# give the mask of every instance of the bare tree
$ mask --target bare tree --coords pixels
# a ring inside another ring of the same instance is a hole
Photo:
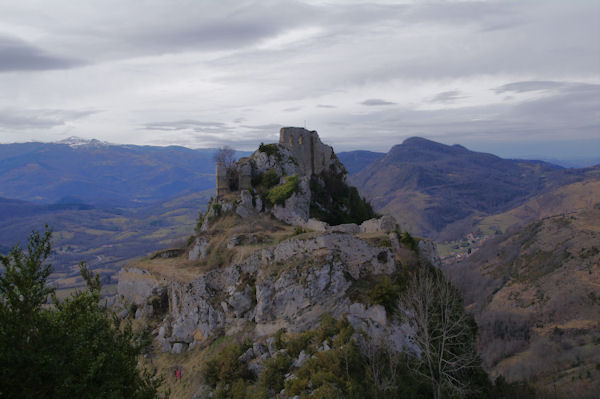
[[[238,178],[237,173],[234,167],[235,157],[235,150],[230,147],[226,145],[220,148],[214,155],[214,160],[216,164],[221,163],[225,166],[228,183],[230,190],[237,190],[238,186]]]
[[[414,329],[413,341],[421,352],[420,356],[415,358],[412,368],[419,374],[428,379],[432,385],[434,399],[441,399],[446,392],[463,397],[469,390],[468,377],[469,371],[479,366],[479,359],[474,344],[476,329],[473,319],[463,309],[460,294],[443,276],[439,271],[422,268],[414,274],[406,291],[399,300],[398,309],[405,314],[401,315]]]
[[[233,164],[235,160],[235,150],[226,145],[217,150],[217,151],[214,155],[213,160],[214,158],[215,163],[223,163],[227,169],[230,169]]]
[[[388,392],[394,390],[397,386],[397,381],[401,360],[401,356],[392,349],[393,344],[383,337],[371,337],[366,334],[359,336],[359,342],[361,353],[365,356],[366,360],[367,369],[376,387],[379,392]]]

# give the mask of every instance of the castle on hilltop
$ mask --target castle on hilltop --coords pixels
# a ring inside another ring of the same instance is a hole
[[[288,149],[299,163],[301,168],[307,176],[314,174],[318,175],[326,168],[333,154],[333,150],[331,146],[326,145],[322,143],[316,131],[309,131],[303,128],[291,127],[285,127],[280,129],[280,135],[279,144]]]
[[[306,129],[297,127],[283,127],[280,131],[279,145],[289,151],[298,164],[300,175],[305,176],[317,175],[323,172],[330,164],[331,160],[334,155],[332,147],[322,143],[316,131],[310,131]],[[252,186],[252,169],[251,158],[246,157],[238,160],[236,164],[236,174],[228,173],[226,166],[222,163],[217,163],[216,168],[216,193],[218,198],[232,191],[249,190]]]

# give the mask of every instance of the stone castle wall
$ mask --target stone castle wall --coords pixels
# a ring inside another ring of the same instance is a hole
[[[290,127],[285,127],[280,129],[280,139],[279,144],[287,148],[298,162],[305,175],[309,176],[313,174],[319,174],[325,170],[331,162],[333,154],[333,148],[322,143],[316,131],[310,131],[304,128]]]
[[[227,176],[226,167],[224,163],[218,162],[216,165],[216,196],[219,197],[229,192],[229,184]]]

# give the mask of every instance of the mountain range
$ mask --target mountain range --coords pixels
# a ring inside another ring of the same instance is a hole
[[[23,200],[44,204],[61,202],[128,207],[153,203],[181,195],[191,194],[214,187],[214,166],[213,155],[217,149],[201,149],[197,150],[176,146],[163,147],[151,146],[116,145],[93,140],[88,141],[71,139],[61,143],[41,143],[37,142],[0,145],[0,197]],[[248,153],[238,152],[239,157]]]
[[[352,176],[352,181],[379,212],[393,215],[408,230],[418,235],[440,240],[448,240],[469,232],[480,218],[508,210],[522,204],[528,199],[553,188],[585,179],[588,169],[567,169],[541,161],[517,160],[504,159],[491,154],[471,151],[460,145],[449,146],[422,138],[414,137],[406,140],[401,144],[395,146],[384,156],[367,165]]]
[[[0,144],[0,251],[7,251],[10,245],[24,241],[31,229],[41,230],[46,223],[54,227],[57,252],[56,264],[69,271],[80,260],[86,260],[110,275],[126,260],[160,248],[192,232],[198,212],[203,210],[214,190],[214,149],[194,150],[178,146],[165,147],[118,145],[98,141],[72,138],[58,143]],[[431,238],[456,240],[478,228],[503,230],[517,220],[525,220],[533,207],[519,208],[557,187],[567,187],[569,183],[583,182],[599,168],[567,169],[540,161],[507,160],[488,154],[473,152],[459,145],[449,146],[420,138],[411,138],[391,149],[387,154],[367,151],[343,152],[336,154],[349,172],[351,182],[358,186],[361,194],[371,200],[377,212],[393,214],[404,229],[414,234]],[[236,156],[244,156],[250,153],[238,151]]]

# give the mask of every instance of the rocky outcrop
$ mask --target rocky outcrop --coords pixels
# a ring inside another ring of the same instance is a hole
[[[188,254],[188,259],[191,261],[195,261],[199,259],[203,259],[206,255],[208,244],[208,239],[201,237],[195,239],[193,244],[190,248]]]
[[[278,219],[286,223],[297,226],[303,225],[309,218],[310,197],[309,178],[305,176],[300,179],[298,190],[297,192],[292,194],[290,198],[285,201],[284,205],[275,205],[272,210],[272,214]]]
[[[167,282],[147,271],[136,268],[125,268],[120,271],[118,275],[117,293],[122,302],[138,305],[145,305],[150,297],[162,295],[165,291]]]
[[[442,266],[442,262],[438,252],[437,247],[433,241],[427,240],[420,240],[418,244],[418,250],[419,256],[421,260],[432,264],[434,267],[439,268]]]
[[[257,250],[242,262],[232,266],[210,271],[189,282],[169,280],[136,268],[125,269],[121,272],[118,291],[124,300],[146,307],[153,296],[165,294],[168,298],[168,312],[155,332],[156,338],[163,350],[178,353],[196,345],[209,338],[251,329],[257,337],[273,334],[282,327],[291,332],[302,331],[316,327],[322,314],[327,312],[337,318],[347,315],[354,325],[368,332],[384,331],[388,334],[396,335],[395,340],[406,344],[406,331],[401,326],[390,324],[383,307],[368,308],[351,300],[346,291],[358,281],[371,275],[392,274],[396,269],[394,256],[390,248],[374,247],[351,234],[327,233],[309,238],[292,238],[271,247]],[[156,315],[151,310],[139,316]]]
[[[386,215],[380,218],[372,219],[367,220],[360,225],[360,233],[376,233],[381,232],[388,233],[393,231],[398,228],[397,222],[393,216]]]

